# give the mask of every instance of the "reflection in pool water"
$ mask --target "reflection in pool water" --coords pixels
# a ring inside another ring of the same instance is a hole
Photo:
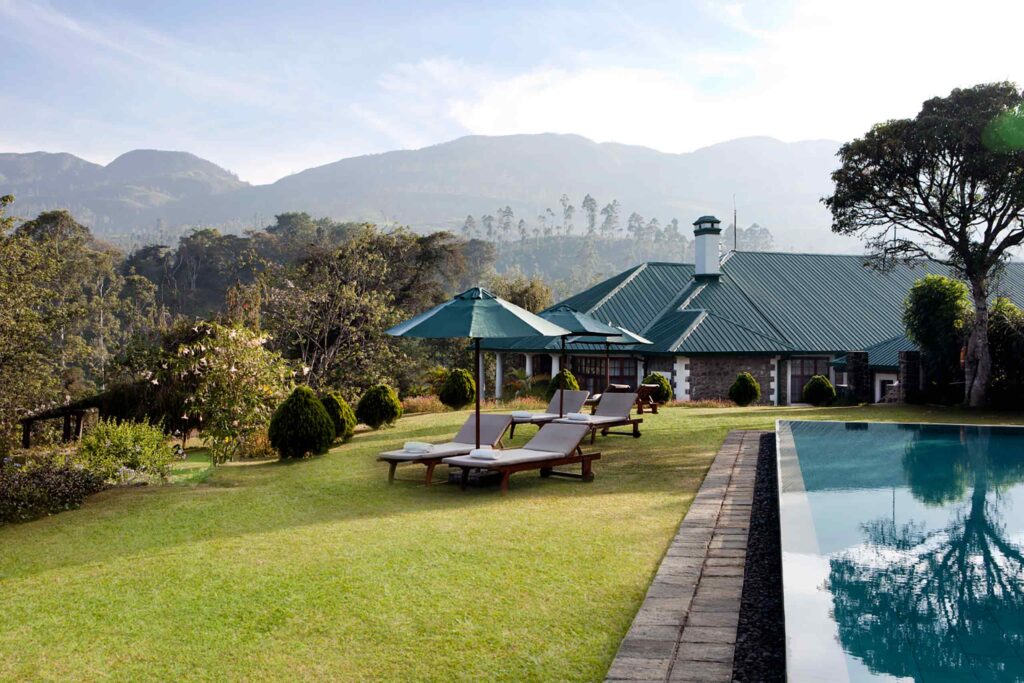
[[[1024,485],[1024,429],[876,424],[854,427],[841,423],[780,423],[781,508],[787,633],[790,680],[837,680],[835,664],[841,655],[847,671],[838,680],[1024,680]],[[804,629],[828,627],[841,653],[800,646]]]

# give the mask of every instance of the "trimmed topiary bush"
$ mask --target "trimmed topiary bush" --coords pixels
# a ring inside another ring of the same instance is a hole
[[[803,400],[808,403],[815,406],[825,406],[830,405],[836,400],[836,390],[828,378],[822,375],[813,375],[803,389]]]
[[[401,417],[403,410],[400,402],[394,390],[387,385],[379,384],[368,389],[360,399],[356,411],[358,421],[375,429],[387,424],[392,424]]]
[[[337,392],[328,392],[319,399],[332,421],[335,431],[335,438],[347,443],[352,438],[357,421],[354,412],[347,402]]]
[[[548,384],[546,391],[546,397],[549,401],[554,395],[556,390],[560,389],[573,390],[579,390],[579,384],[572,372],[567,368],[561,370]]]
[[[307,386],[299,386],[291,394],[275,411],[271,419],[268,432],[271,444],[282,459],[304,457],[307,453],[318,454],[325,453],[335,438],[334,425],[327,411],[314,392]]]
[[[458,410],[474,402],[476,395],[476,384],[470,372],[464,369],[457,368],[448,372],[439,392],[438,396],[442,403],[450,408]]]
[[[746,406],[759,400],[761,395],[760,385],[750,372],[740,372],[730,388],[728,394],[731,400],[740,406]]]
[[[668,379],[662,374],[654,371],[643,379],[643,384],[655,384],[659,385],[659,389],[653,393],[653,399],[658,403],[666,403],[672,399],[672,389]]]

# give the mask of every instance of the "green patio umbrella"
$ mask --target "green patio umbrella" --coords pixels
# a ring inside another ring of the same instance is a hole
[[[556,337],[571,334],[568,330],[498,297],[481,287],[474,287],[458,295],[452,299],[387,330],[387,334],[392,336],[441,339],[458,338],[473,339],[475,351],[476,405],[476,447],[480,448],[480,389],[481,385],[480,366],[480,340],[485,339],[518,338],[536,336]]]
[[[610,345],[648,345],[653,344],[653,342],[623,327],[611,325],[621,332],[619,335],[612,337],[601,337],[582,335],[571,339],[571,343],[604,343],[606,354],[605,358],[606,362],[606,388],[610,383]]]
[[[565,304],[562,304],[546,310],[538,315],[548,321],[569,330],[569,334],[561,335],[561,343],[562,369],[565,370],[566,358],[566,338],[571,335],[584,335],[588,337],[604,338],[614,336],[618,336],[622,333],[620,329],[604,323],[590,315],[578,311]],[[559,417],[564,417],[564,392],[559,393]]]

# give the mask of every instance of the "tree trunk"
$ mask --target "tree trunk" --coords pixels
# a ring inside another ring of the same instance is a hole
[[[987,399],[987,392],[991,374],[991,360],[988,336],[988,324],[989,320],[987,280],[983,277],[978,277],[971,280],[975,311],[974,319],[967,346],[965,361],[965,403],[970,407],[984,407]]]

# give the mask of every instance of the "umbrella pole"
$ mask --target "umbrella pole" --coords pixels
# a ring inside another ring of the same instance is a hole
[[[474,338],[475,354],[476,397],[475,411],[476,409],[475,430],[476,449],[481,447],[480,436],[481,390],[481,359],[480,338]]]
[[[565,381],[560,381],[556,386],[556,390],[558,390],[560,399],[559,404],[559,416],[560,418],[564,417],[564,393],[563,388],[564,382]],[[560,373],[565,373],[566,354],[566,350],[565,346],[566,342],[566,337],[562,335],[561,342],[562,357]],[[564,374],[562,376],[564,380]]]
[[[610,344],[606,343],[606,390],[610,383]]]

